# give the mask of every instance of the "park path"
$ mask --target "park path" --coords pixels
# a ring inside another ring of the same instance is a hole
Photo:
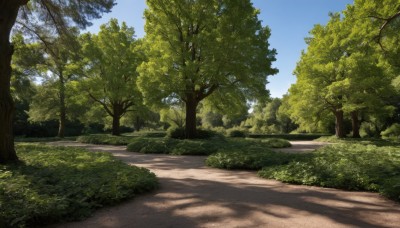
[[[110,152],[116,157],[129,164],[147,168],[158,176],[160,183],[160,189],[152,193],[140,196],[119,205],[102,209],[98,211],[91,217],[83,221],[56,225],[51,227],[66,228],[95,228],[124,227],[129,228],[166,227],[170,228],[215,227],[243,227],[247,228],[260,227],[384,227],[400,227],[400,205],[384,198],[375,193],[342,191],[333,189],[285,184],[277,181],[264,179],[257,177],[255,172],[241,171],[231,171],[209,168],[204,165],[205,156],[189,156],[147,155],[125,151],[125,147],[119,146],[90,145],[73,142],[57,142],[51,144],[56,145],[84,147],[90,150]],[[319,147],[321,143],[309,142],[293,142],[293,147],[287,152],[294,152],[297,148],[303,152]]]

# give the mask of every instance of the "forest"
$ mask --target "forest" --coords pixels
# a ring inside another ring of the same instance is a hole
[[[279,72],[273,65],[278,52],[268,44],[272,31],[258,19],[259,12],[250,1],[162,0],[147,0],[145,13],[145,37],[136,38],[134,28],[115,18],[102,25],[98,33],[85,32],[85,28],[91,25],[90,19],[99,18],[116,4],[115,0],[71,1],[0,0],[0,209],[0,228],[61,221],[63,216],[70,215],[75,219],[89,215],[97,205],[107,205],[123,200],[131,195],[156,189],[158,185],[154,174],[144,168],[130,167],[107,154],[94,154],[78,149],[43,146],[44,141],[76,141],[97,144],[127,145],[127,150],[133,152],[184,155],[207,155],[206,165],[223,169],[243,169],[259,171],[259,176],[291,183],[376,192],[396,201],[400,200],[399,178],[400,100],[400,5],[398,0],[356,0],[342,12],[331,12],[328,24],[316,24],[305,39],[307,49],[303,50],[293,73],[297,80],[281,98],[270,97],[267,78]],[[17,186],[32,186],[31,180],[41,182],[40,178],[54,178],[59,174],[51,174],[53,165],[66,166],[70,162],[74,168],[58,169],[52,171],[61,173],[65,179],[72,178],[75,168],[85,170],[91,160],[93,169],[79,178],[98,172],[105,176],[97,181],[109,187],[94,201],[97,185],[87,178],[89,188],[77,186],[81,191],[73,203],[51,196],[53,190],[41,190],[46,196],[39,195],[30,187],[18,194]],[[290,147],[290,140],[315,140],[339,144],[329,147],[337,156],[329,156],[330,151],[322,149],[314,155],[282,155],[265,148],[279,148]],[[27,197],[41,209],[16,210],[22,203],[14,200],[19,197]],[[327,163],[336,164],[331,173],[320,172],[327,165],[318,159],[326,159]],[[110,168],[123,176],[116,181],[106,170]],[[372,161],[381,159],[374,151],[380,151],[385,163],[379,164]],[[83,193],[89,200],[86,204],[78,201]],[[29,172],[38,172],[37,177],[26,178]],[[350,153],[356,156],[356,160],[347,160]],[[78,203],[85,209],[77,212]],[[58,212],[49,212],[58,206]],[[44,207],[46,200],[52,201]],[[30,214],[22,219],[22,214]],[[293,165],[305,162],[302,166]]]

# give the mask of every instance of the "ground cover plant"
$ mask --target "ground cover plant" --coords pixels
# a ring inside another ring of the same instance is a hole
[[[85,143],[93,144],[112,145],[128,145],[134,138],[134,136],[114,136],[106,134],[94,134],[96,135],[91,135],[79,136],[77,139],[78,142]]]
[[[350,143],[344,144],[339,144],[329,145],[319,149],[315,152],[310,154],[307,159],[295,159],[287,164],[277,164],[273,166],[264,167],[259,173],[260,177],[279,180],[285,182],[299,184],[312,185],[350,190],[364,190],[378,192],[387,197],[400,202],[400,147],[392,146],[386,146],[366,145],[355,143]]]
[[[253,139],[249,140],[241,138],[223,138],[217,137],[206,140],[199,139],[193,140],[182,140],[170,138],[151,138],[139,137],[131,140],[131,143],[127,145],[127,150],[132,152],[151,153],[165,154],[182,155],[208,155],[213,154],[219,151],[237,149],[241,149],[241,151],[245,151],[250,148],[258,148],[262,149],[273,148],[279,148],[290,147],[291,145],[287,140],[279,139],[262,139],[264,140]]]
[[[0,165],[0,227],[26,227],[37,226],[60,221],[80,219],[86,217],[95,209],[107,205],[111,205],[141,193],[151,191],[157,187],[157,180],[155,175],[146,169],[127,165],[106,153],[95,153],[76,148],[53,147],[30,144],[17,145],[17,153],[21,160],[18,164]]]

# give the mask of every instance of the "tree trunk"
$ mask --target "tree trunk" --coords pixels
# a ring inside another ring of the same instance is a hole
[[[59,106],[60,111],[59,122],[58,137],[63,138],[64,138],[65,134],[66,113],[65,94],[65,84],[63,76],[62,69],[59,73],[59,94],[60,108]]]
[[[186,105],[186,111],[185,130],[185,138],[189,139],[193,139],[196,138],[197,134],[196,129],[196,110],[198,103],[198,102],[194,96],[190,95],[187,96]]]
[[[360,133],[360,122],[358,118],[358,111],[353,111],[352,113],[351,111],[352,126],[352,130],[353,134],[352,137],[355,138],[361,138]]]
[[[334,114],[335,116],[335,127],[336,137],[340,138],[344,138],[345,137],[344,124],[344,115],[342,110],[336,110]]]
[[[119,136],[120,134],[120,120],[122,113],[122,107],[118,104],[114,104],[113,107],[113,112],[112,119],[113,117],[112,128],[112,135]]]
[[[13,128],[14,103],[10,91],[11,69],[11,60],[13,52],[13,48],[9,41],[10,37],[10,32],[15,22],[18,12],[20,6],[13,1],[5,0],[0,0],[0,163],[5,163],[19,160],[18,159],[14,147]]]

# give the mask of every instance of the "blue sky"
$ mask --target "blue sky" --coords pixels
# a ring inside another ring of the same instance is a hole
[[[352,4],[354,0],[252,0],[255,7],[262,11],[258,18],[263,21],[263,25],[267,25],[271,28],[272,32],[270,40],[271,47],[277,49],[278,54],[277,60],[273,65],[281,71],[276,75],[269,77],[269,83],[266,88],[270,90],[272,97],[281,97],[285,94],[292,83],[295,83],[296,79],[292,73],[300,56],[301,50],[306,49],[304,38],[308,36],[308,32],[312,29],[315,24],[325,24],[329,19],[328,12],[338,12],[344,10],[347,4]],[[124,21],[130,26],[135,28],[137,37],[144,37],[144,26],[143,11],[146,7],[145,0],[117,0],[117,4],[109,14],[105,14],[102,18],[93,22],[93,26],[88,29],[88,31],[95,33],[99,30],[100,25],[109,21],[110,18],[117,18],[120,22]]]

